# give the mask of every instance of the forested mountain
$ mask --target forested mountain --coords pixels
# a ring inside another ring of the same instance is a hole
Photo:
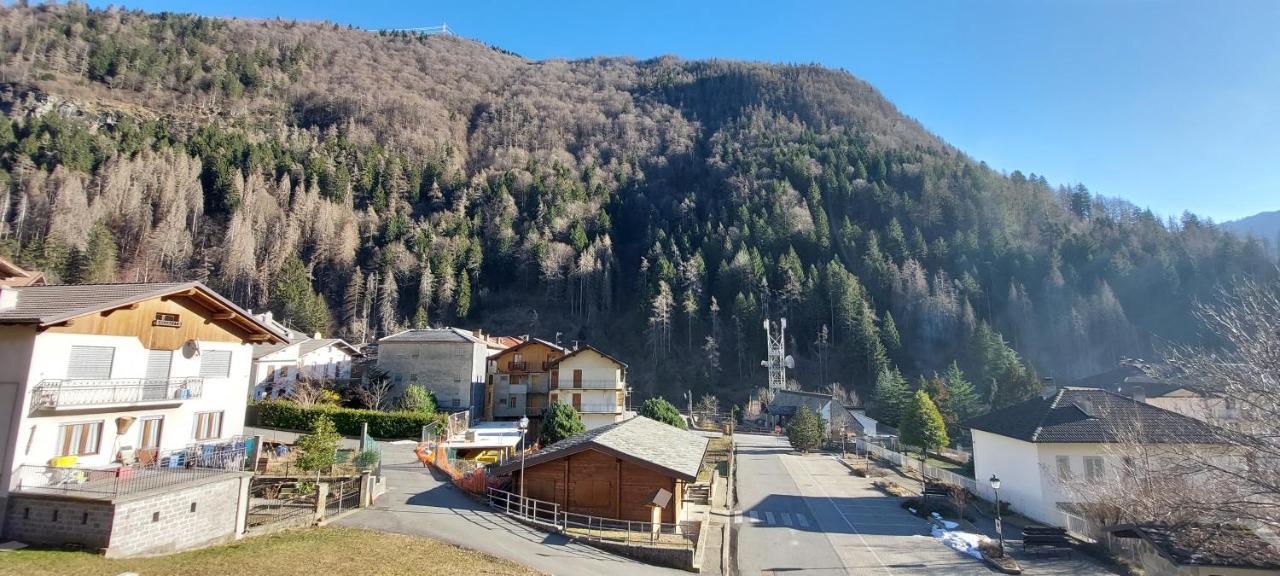
[[[1001,405],[1036,391],[1037,374],[1066,380],[1151,351],[1154,338],[1195,338],[1189,305],[1235,274],[1276,272],[1258,242],[1238,239],[1190,215],[1169,222],[1125,202],[1095,197],[1083,187],[1056,187],[1035,174],[1000,174],[942,142],[850,74],[818,67],[718,61],[599,59],[541,62],[456,37],[367,32],[324,23],[229,20],[84,8],[75,4],[0,8],[0,155],[0,252],[70,283],[199,278],[250,308],[272,308],[303,330],[325,330],[362,342],[405,327],[444,324],[482,327],[492,332],[584,339],[627,360],[638,395],[716,392],[736,402],[764,382],[762,317],[788,316],[789,351],[798,357],[794,376],[809,390],[834,381],[866,395],[879,375],[897,367],[907,379],[944,371],[955,361],[986,399]]]
[[[1222,223],[1222,228],[1229,231],[1234,232],[1242,236],[1255,236],[1268,244],[1274,254],[1280,254],[1280,210],[1275,211],[1263,212],[1239,219]]]

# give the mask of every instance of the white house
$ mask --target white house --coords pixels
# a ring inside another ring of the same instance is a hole
[[[283,341],[284,335],[254,319],[251,315],[199,282],[178,283],[0,287],[0,464],[0,502],[17,486],[26,467],[37,468],[52,465],[86,468],[110,467],[133,459],[144,464],[166,451],[232,437],[242,433],[253,344]]]
[[[253,316],[259,321],[288,335],[288,340],[280,343],[255,345],[253,350],[252,393],[255,398],[271,398],[287,396],[295,382],[300,378],[329,381],[351,379],[354,361],[362,355],[359,350],[342,339],[311,337],[286,327],[274,320],[271,311]]]
[[[1067,521],[1062,512],[1069,504],[1080,500],[1080,491],[1069,488],[1115,477],[1125,465],[1130,442],[1145,445],[1203,445],[1203,450],[1214,450],[1222,437],[1222,431],[1202,421],[1102,389],[1066,387],[1055,391],[1047,397],[1032,399],[964,422],[972,431],[975,475],[981,496],[989,500],[995,497],[987,479],[994,475],[1001,479],[1000,499],[1009,503],[1014,510],[1039,521],[1062,526]]]
[[[607,354],[589,345],[583,345],[554,361],[550,393],[550,403],[561,402],[573,405],[581,414],[583,422],[589,430],[622,421],[628,417],[626,409],[626,364]]]
[[[393,396],[402,394],[407,386],[415,384],[423,386],[434,394],[440,409],[458,412],[469,409],[476,419],[483,413],[488,356],[507,347],[501,339],[486,337],[483,333],[455,328],[405,330],[378,340],[377,368],[387,373],[393,384]]]

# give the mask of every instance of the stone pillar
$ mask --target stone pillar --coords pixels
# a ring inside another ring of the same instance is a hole
[[[316,485],[316,497],[314,517],[314,521],[318,523],[323,521],[325,516],[325,506],[329,490],[329,484],[323,482]]]
[[[237,510],[236,523],[234,534],[234,539],[239,539],[243,537],[247,529],[247,517],[251,502],[250,489],[251,487],[252,475],[246,474],[240,478],[238,494],[239,501]]]

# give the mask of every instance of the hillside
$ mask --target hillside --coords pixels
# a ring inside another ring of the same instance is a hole
[[[1280,248],[1280,211],[1270,211],[1256,214],[1237,220],[1222,223],[1221,227],[1225,230],[1232,232],[1244,237],[1253,236],[1265,241],[1274,253]]]
[[[736,402],[764,382],[762,316],[787,316],[799,383],[810,389],[835,381],[866,395],[880,373],[896,366],[909,378],[959,364],[985,400],[1001,406],[1035,391],[1037,374],[1067,380],[1152,351],[1153,336],[1176,341],[1194,337],[1190,302],[1210,296],[1219,280],[1252,271],[1272,273],[1259,242],[1239,239],[1191,216],[1168,222],[1122,201],[1095,197],[1082,187],[1057,189],[1036,174],[996,173],[931,135],[866,84],[843,72],[815,67],[715,61],[601,59],[538,62],[456,37],[372,33],[324,23],[230,20],[44,5],[0,8],[0,169],[0,251],[70,282],[199,278],[251,308],[270,307],[304,330],[327,330],[361,342],[411,325],[458,324],[494,332],[585,339],[628,360],[638,395],[715,392]]]

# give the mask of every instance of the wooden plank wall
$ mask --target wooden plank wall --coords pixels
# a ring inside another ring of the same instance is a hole
[[[567,512],[635,521],[650,521],[650,512],[646,504],[657,488],[663,488],[673,493],[672,502],[663,512],[663,522],[674,522],[679,515],[683,494],[683,482],[665,474],[595,450],[588,450],[526,468],[526,497],[559,503]]]
[[[146,348],[157,350],[177,350],[190,340],[246,343],[248,334],[228,320],[215,320],[212,312],[187,297],[177,296],[168,299],[158,297],[138,303],[136,309],[120,308],[116,310],[82,316],[74,319],[68,324],[48,328],[48,332],[124,336],[137,336]],[[153,326],[156,313],[170,313],[180,315],[181,327]]]

